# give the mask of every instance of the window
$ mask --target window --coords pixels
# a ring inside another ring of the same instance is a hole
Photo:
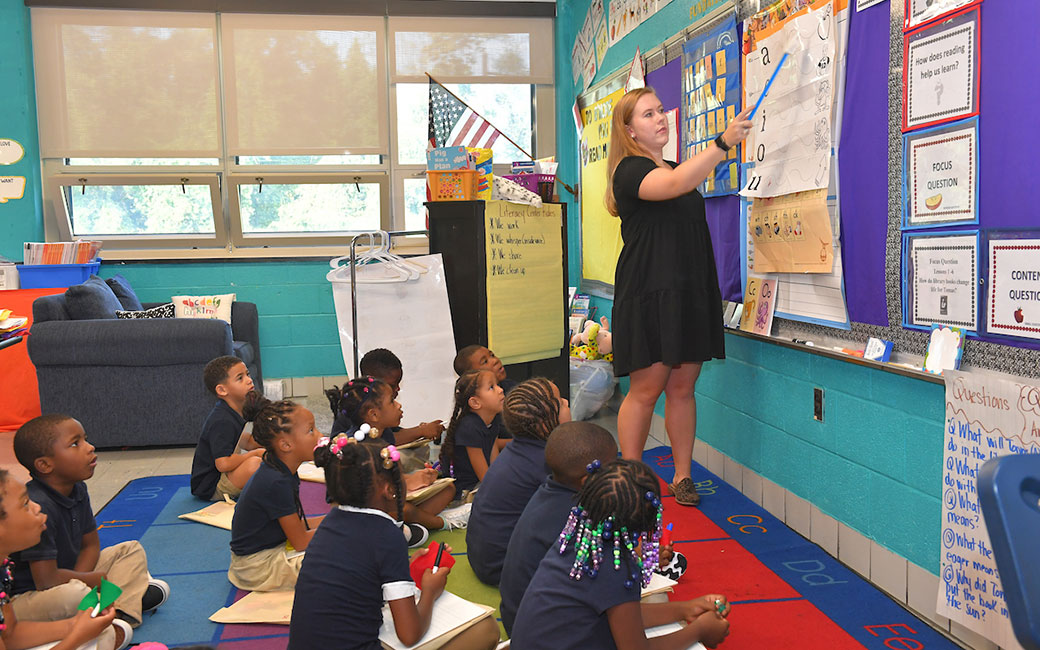
[[[104,239],[107,258],[250,255],[322,255],[341,250],[357,230],[425,229],[425,170],[428,112],[427,70],[508,136],[493,144],[497,173],[507,173],[509,162],[525,157],[519,150],[551,156],[554,145],[552,19],[320,16],[32,8],[32,27],[44,176],[45,222],[50,239],[86,236]]]

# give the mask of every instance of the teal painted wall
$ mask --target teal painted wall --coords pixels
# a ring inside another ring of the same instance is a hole
[[[0,0],[0,99],[0,139],[14,139],[25,148],[24,158],[12,165],[0,165],[0,176],[23,176],[27,179],[24,198],[0,204],[0,255],[14,261],[22,261],[22,244],[26,241],[42,241],[43,236],[40,184],[40,169],[29,17],[29,12],[21,0]]]
[[[697,386],[698,437],[728,456],[817,506],[829,515],[920,566],[938,574],[941,510],[940,497],[944,408],[944,386],[727,333],[727,359],[706,364]],[[557,143],[561,176],[569,180],[578,176],[577,140],[571,112],[576,93],[570,70],[571,47],[591,2],[579,0],[557,3]],[[700,0],[675,0],[608,51],[597,81],[630,64],[637,45],[646,53],[687,26],[711,3]],[[572,283],[580,276],[580,214],[576,206],[569,209]],[[813,387],[825,390],[825,417],[822,423],[812,419]],[[611,301],[593,298],[598,315],[610,315]],[[656,410],[663,416],[663,397]],[[621,390],[627,390],[627,379],[621,380]]]

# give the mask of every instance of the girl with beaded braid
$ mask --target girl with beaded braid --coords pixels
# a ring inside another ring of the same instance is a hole
[[[647,584],[658,561],[661,533],[661,504],[658,477],[640,461],[616,460],[602,464],[594,462],[588,467],[592,473],[578,493],[578,505],[573,508],[557,544],[544,556],[521,602],[513,626],[512,646],[532,650],[564,647],[675,650],[685,649],[697,641],[714,648],[728,633],[728,602],[717,593],[686,602],[640,603],[640,587]],[[685,629],[647,640],[644,629],[680,621],[688,623]]]
[[[475,575],[486,584],[498,586],[511,533],[528,502],[549,473],[545,458],[546,439],[558,425],[570,421],[569,405],[555,384],[546,378],[536,377],[517,384],[505,398],[503,421],[513,436],[513,441],[502,450],[485,475],[479,491],[475,494],[466,535],[468,556]]]
[[[244,488],[237,503],[232,523],[231,550],[232,554],[228,577],[231,583],[241,589],[253,591],[271,591],[292,589],[296,582],[303,556],[290,551],[305,551],[322,517],[306,519],[300,500],[298,468],[302,463],[313,459],[315,445],[319,439],[312,413],[304,407],[287,400],[272,402],[254,393],[243,408],[243,417],[253,422],[253,439],[266,450],[259,468]]]
[[[378,649],[383,601],[388,603],[396,633],[403,645],[412,646],[428,631],[434,602],[444,590],[450,568],[427,569],[422,576],[420,593],[410,576],[406,544],[397,527],[404,507],[404,485],[399,467],[400,451],[377,438],[358,442],[350,435],[322,438],[314,452],[316,465],[324,468],[329,499],[339,505],[330,512],[312,540],[302,566],[291,615],[289,649],[337,648]],[[493,648],[498,642],[498,626],[493,618],[489,617],[454,637],[444,648]]]

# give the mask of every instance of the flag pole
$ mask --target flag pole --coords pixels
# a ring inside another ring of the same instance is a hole
[[[456,95],[440,82],[430,75],[427,71],[426,76],[432,81],[437,84],[446,92],[472,111],[479,115],[479,113],[470,107],[466,102]],[[534,160],[533,156],[525,150],[502,131],[496,128],[501,136],[503,137],[521,152],[529,158]],[[577,197],[576,191],[558,177],[557,180],[568,192]]]

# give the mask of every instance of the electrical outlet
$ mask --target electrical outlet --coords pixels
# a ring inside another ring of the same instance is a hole
[[[821,388],[814,388],[813,418],[817,421],[822,422],[824,418],[823,414],[824,410],[824,390]]]

